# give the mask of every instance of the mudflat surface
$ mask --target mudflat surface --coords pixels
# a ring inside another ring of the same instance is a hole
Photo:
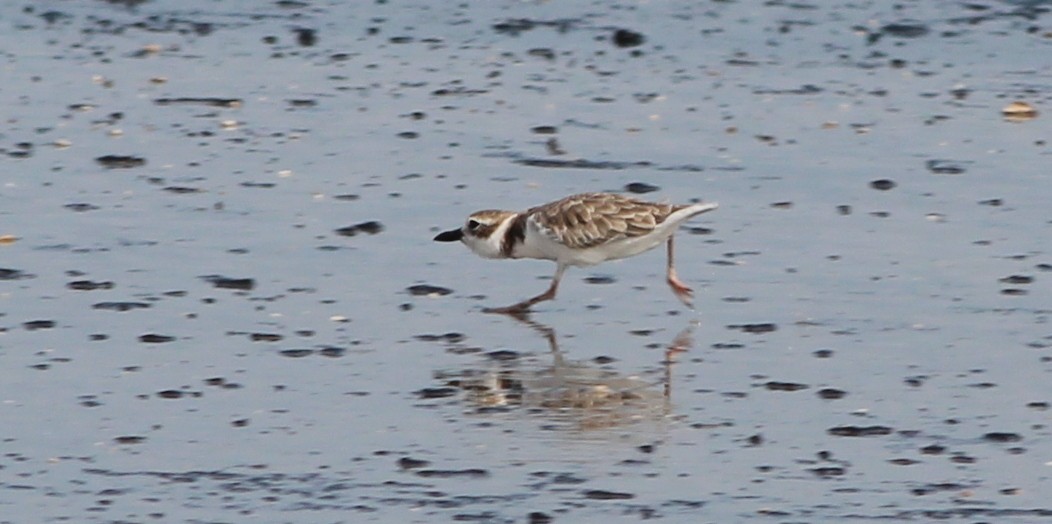
[[[1052,18],[1049,2],[528,2],[92,1],[4,3],[0,8],[0,105],[0,499],[0,522],[532,522],[1030,522],[1052,520],[1052,302],[1050,105]],[[677,235],[677,268],[697,292],[697,311],[684,310],[665,286],[662,250],[566,274],[558,297],[524,320],[480,312],[541,292],[554,269],[548,261],[482,261],[460,246],[430,241],[478,208],[522,209],[580,191],[626,191],[659,201],[717,200],[722,207],[685,225]],[[1017,100],[1039,112],[1009,119],[1001,111]]]

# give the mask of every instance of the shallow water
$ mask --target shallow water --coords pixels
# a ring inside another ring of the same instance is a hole
[[[1040,521],[1052,519],[1049,375],[1052,371],[1049,137],[1048,2],[931,2],[803,4],[490,2],[464,5],[396,2],[96,2],[33,2],[0,7],[3,120],[0,204],[0,522],[277,522],[630,522],[646,518],[677,522]],[[579,191],[619,189],[649,184],[648,199],[719,201],[721,208],[687,224],[677,237],[677,268],[697,292],[697,312],[683,309],[663,284],[663,252],[568,272],[555,302],[542,304],[527,322],[480,312],[541,292],[555,268],[546,261],[491,262],[430,238],[480,208],[521,209]],[[1016,99],[1037,107],[1037,118],[1008,122],[1000,110]]]

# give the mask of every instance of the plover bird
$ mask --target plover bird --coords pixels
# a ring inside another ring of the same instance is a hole
[[[554,299],[562,276],[569,266],[591,266],[605,261],[630,257],[654,248],[664,242],[667,246],[667,282],[678,299],[691,308],[693,291],[677,277],[673,259],[673,236],[680,224],[693,216],[716,209],[717,203],[701,203],[680,205],[648,202],[610,193],[584,193],[570,196],[520,212],[499,210],[482,210],[471,214],[463,226],[437,235],[433,240],[441,242],[461,241],[480,257],[496,259],[530,258],[556,261],[557,267],[549,287],[544,293],[507,307],[485,309],[486,312],[512,314],[525,312],[539,302]]]

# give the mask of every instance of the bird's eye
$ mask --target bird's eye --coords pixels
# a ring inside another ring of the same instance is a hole
[[[479,228],[481,224],[477,221],[473,219],[472,219],[467,222],[467,227],[470,231],[474,231],[478,229]]]

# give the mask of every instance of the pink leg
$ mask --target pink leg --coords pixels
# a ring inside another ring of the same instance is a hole
[[[559,264],[549,287],[545,292],[537,296],[509,306],[496,308],[485,308],[483,311],[487,313],[494,313],[515,315],[528,312],[531,307],[537,303],[549,300],[553,300],[556,296],[557,288],[566,269],[566,266]]]
[[[689,307],[693,308],[692,302],[693,296],[693,290],[678,278],[674,266],[674,260],[673,256],[674,248],[673,237],[669,237],[667,244],[667,282],[675,295],[682,302]]]

